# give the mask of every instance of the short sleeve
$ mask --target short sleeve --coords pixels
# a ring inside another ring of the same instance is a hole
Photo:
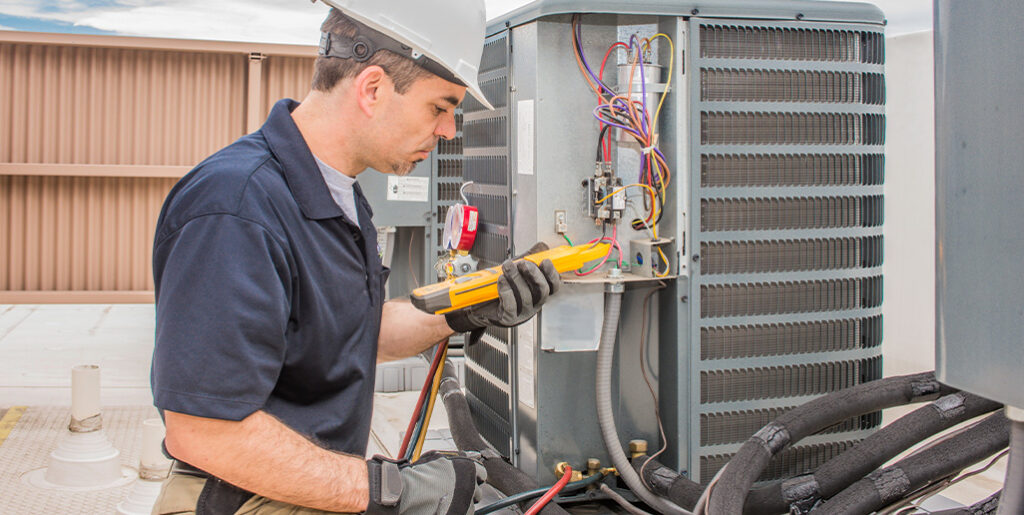
[[[154,273],[156,285],[156,335],[151,380],[155,403],[158,408],[208,418],[240,420],[263,407],[274,388],[285,358],[290,306],[291,277],[288,255],[269,231],[259,224],[233,215],[218,214],[196,217],[154,246]]]

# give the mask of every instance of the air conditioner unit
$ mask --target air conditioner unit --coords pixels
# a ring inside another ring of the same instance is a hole
[[[482,224],[472,255],[490,267],[542,240],[552,247],[570,239],[580,244],[602,236],[592,211],[595,176],[634,184],[649,152],[618,130],[610,130],[612,152],[606,165],[594,164],[600,127],[594,116],[597,99],[576,59],[574,39],[593,73],[615,42],[647,41],[642,52],[612,49],[602,78],[617,94],[630,95],[624,82],[644,68],[644,85],[631,98],[653,104],[665,98],[656,122],[657,142],[670,171],[656,243],[647,226],[635,231],[630,222],[645,210],[641,188],[628,192],[616,234],[624,264],[619,271],[566,277],[564,287],[533,321],[512,330],[490,329],[480,343],[466,348],[465,388],[479,431],[497,450],[544,485],[554,481],[553,465],[564,460],[578,467],[589,457],[608,462],[595,417],[594,372],[605,283],[622,282],[625,288],[613,383],[620,440],[645,439],[653,451],[666,443],[661,461],[706,484],[748,436],[785,410],[822,394],[880,378],[885,104],[883,14],[866,4],[799,1],[645,2],[541,1],[491,21],[480,70],[480,84],[496,109],[490,112],[468,97],[462,113],[460,167],[468,201],[479,208]],[[794,475],[813,467],[868,435],[881,421],[877,413],[844,422],[785,451],[762,479]],[[642,365],[650,374],[666,436],[662,442],[652,396],[641,374]]]

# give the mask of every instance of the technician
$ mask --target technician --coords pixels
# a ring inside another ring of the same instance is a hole
[[[530,318],[561,283],[552,263],[505,262],[498,300],[444,316],[423,314],[406,301],[382,302],[388,270],[380,264],[371,209],[354,178],[367,168],[404,176],[443,139],[455,137],[454,110],[468,91],[478,102],[490,108],[476,81],[485,28],[483,0],[450,0],[443,6],[420,0],[324,0],[333,7],[324,24],[310,92],[300,104],[286,99],[275,104],[264,126],[204,160],[171,190],[156,227],[153,262],[156,288],[156,339],[151,380],[155,403],[166,419],[166,450],[176,461],[153,513],[447,513],[470,513],[484,469],[465,455],[429,453],[413,464],[365,459],[372,410],[375,362],[413,356],[454,333],[478,330],[488,325],[513,326]]]

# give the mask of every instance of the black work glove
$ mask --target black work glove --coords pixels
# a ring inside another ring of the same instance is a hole
[[[507,260],[502,265],[502,274],[497,281],[498,299],[468,307],[445,314],[447,324],[456,332],[469,332],[489,326],[514,327],[528,320],[536,314],[549,296],[557,292],[561,284],[560,276],[550,260],[544,260],[539,266],[527,260]]]
[[[481,463],[460,452],[431,451],[423,454],[415,463],[390,460],[379,455],[367,461],[369,478],[370,500],[366,511],[366,515],[389,514],[417,514],[460,515],[473,513],[475,501],[480,497],[479,487],[486,479],[486,471]]]

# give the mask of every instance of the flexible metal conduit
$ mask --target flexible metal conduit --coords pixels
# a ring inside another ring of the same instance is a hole
[[[612,367],[624,285],[620,283],[606,284],[604,316],[597,359],[596,374],[596,399],[598,420],[603,440],[611,460],[622,479],[635,495],[649,506],[664,514],[679,515],[692,515],[690,512],[663,498],[656,496],[646,488],[626,457],[617,433],[612,406],[611,383]]]
[[[936,381],[933,371],[927,373],[893,377],[861,384],[813,400],[789,411],[764,427],[747,440],[731,460],[717,483],[711,490],[708,511],[713,514],[742,514],[746,498],[752,486],[774,456],[793,443],[843,420],[881,409],[911,403],[932,400],[943,394],[952,393],[956,391]]]
[[[1024,513],[1024,422],[1014,419],[1011,429],[1010,453],[1003,493],[999,502],[999,515],[1015,515]]]
[[[487,482],[507,496],[538,488],[537,483],[524,473],[507,462],[483,440],[475,426],[468,403],[460,387],[458,379],[454,373],[454,366],[449,362],[445,362],[443,376],[438,392],[445,406],[449,422],[449,427],[457,448],[462,451],[481,452],[488,475]],[[540,515],[569,515],[566,511],[555,503],[549,503],[541,510]],[[527,501],[520,505],[524,511],[531,502]]]

